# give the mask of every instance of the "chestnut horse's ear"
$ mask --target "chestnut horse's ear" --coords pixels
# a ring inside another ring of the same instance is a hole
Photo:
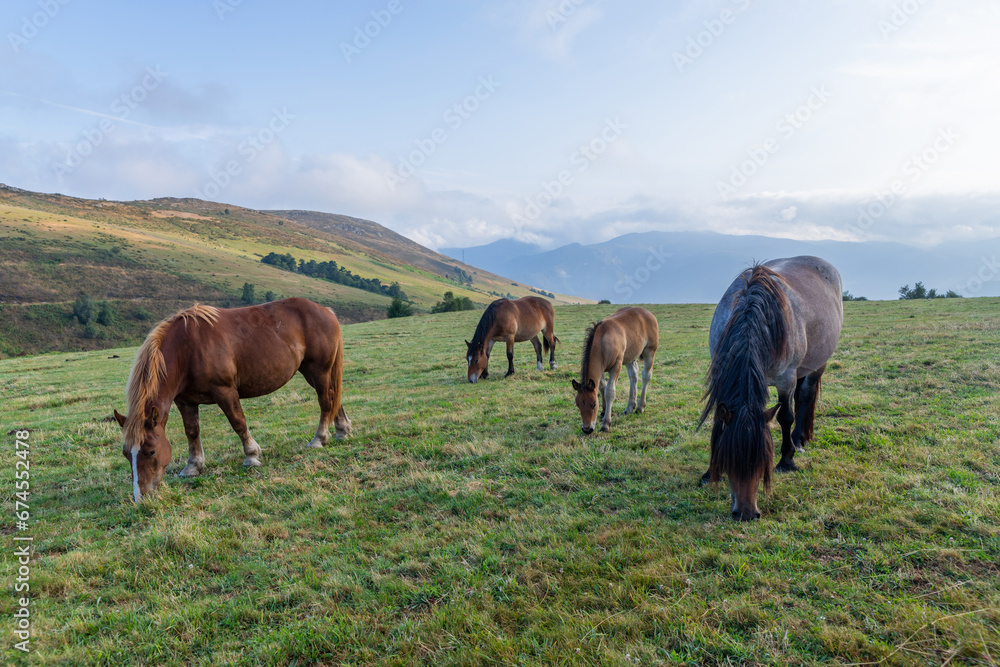
[[[158,425],[160,418],[160,414],[157,407],[154,406],[150,413],[149,420],[152,428],[154,428]]]
[[[120,427],[124,428],[125,423],[126,421],[126,417],[122,415],[116,410],[113,411],[115,420],[117,421]]]
[[[586,386],[587,391],[593,391],[596,389],[596,385],[595,381],[591,378],[590,377],[587,381]]]
[[[575,379],[571,381],[574,391],[580,392],[582,389],[582,384],[578,383]]]
[[[716,418],[721,420],[723,423],[727,425],[731,422],[733,415],[729,408],[723,403],[719,403],[716,409]]]
[[[469,347],[471,347],[471,343],[467,340],[465,340],[465,344],[467,345],[467,349]]]
[[[770,409],[765,411],[766,423],[770,423],[775,417],[781,406],[780,402]]]

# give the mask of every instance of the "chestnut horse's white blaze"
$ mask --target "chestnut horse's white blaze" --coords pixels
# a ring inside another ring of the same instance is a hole
[[[701,416],[702,423],[714,409],[710,465],[702,481],[716,481],[725,473],[730,483],[733,518],[746,521],[760,517],[756,501],[759,483],[769,487],[774,454],[769,422],[776,417],[782,429],[781,459],[776,468],[778,472],[797,470],[792,457],[813,435],[816,401],[827,361],[836,348],[843,322],[842,287],[839,271],[826,261],[810,255],[774,260],[746,269],[730,286],[715,309],[710,331],[709,344],[712,358],[707,379],[706,404]],[[778,390],[778,405],[766,410],[770,385]]]
[[[339,323],[333,311],[304,299],[287,299],[258,306],[225,310],[200,305],[181,312],[159,324],[147,337],[134,360],[127,387],[128,416],[114,413],[123,430],[123,453],[132,467],[133,498],[137,501],[157,487],[171,459],[171,447],[165,432],[172,402],[182,417],[190,455],[181,476],[197,476],[203,471],[205,463],[200,438],[199,405],[218,404],[243,443],[245,467],[261,466],[261,448],[247,428],[240,400],[269,394],[281,388],[299,371],[316,391],[321,413],[316,435],[308,445],[318,448],[328,443],[331,423],[335,424],[337,439],[349,436],[352,426],[342,406],[343,343]]]

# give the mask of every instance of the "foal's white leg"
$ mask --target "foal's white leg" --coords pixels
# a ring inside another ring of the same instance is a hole
[[[637,361],[633,361],[626,366],[626,370],[630,381],[629,396],[627,406],[624,414],[628,415],[636,410],[636,405],[638,374],[638,366]]]
[[[651,379],[653,362],[654,360],[652,355],[646,355],[644,358],[644,368],[642,376],[643,384],[641,394],[638,405],[637,413],[641,413],[644,409],[646,405],[646,393]]]

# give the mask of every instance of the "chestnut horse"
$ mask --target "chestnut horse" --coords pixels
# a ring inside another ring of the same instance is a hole
[[[774,452],[769,423],[775,416],[782,429],[781,459],[775,470],[781,472],[797,470],[792,458],[813,436],[816,403],[825,366],[837,345],[843,321],[841,275],[831,264],[817,257],[803,256],[774,260],[748,268],[730,286],[715,310],[710,330],[711,363],[706,382],[706,404],[700,419],[702,424],[714,408],[710,465],[702,480],[716,482],[724,472],[729,478],[733,518],[746,522],[760,517],[756,501],[759,483],[770,486]],[[766,410],[770,385],[778,389],[778,405]]]
[[[475,383],[481,378],[487,378],[489,358],[495,341],[505,341],[508,364],[507,377],[514,373],[513,358],[513,343],[530,340],[536,352],[537,370],[542,370],[542,346],[537,337],[542,332],[545,351],[549,352],[550,369],[558,368],[555,359],[555,345],[560,341],[554,334],[554,308],[550,302],[540,297],[528,296],[514,300],[498,299],[490,304],[480,319],[471,342],[467,341],[468,382]]]
[[[321,412],[318,429],[309,447],[321,447],[328,442],[330,422],[335,423],[337,440],[349,435],[352,426],[342,406],[343,341],[338,320],[332,310],[298,297],[261,305],[227,310],[197,305],[162,321],[147,337],[134,360],[127,387],[128,416],[113,412],[124,433],[123,453],[132,468],[133,498],[136,502],[157,488],[171,459],[171,446],[164,432],[172,401],[181,415],[189,446],[189,459],[180,476],[196,476],[203,472],[205,461],[200,440],[199,405],[218,404],[244,445],[244,466],[260,466],[261,448],[248,431],[239,399],[266,395],[283,387],[298,370],[317,392]]]
[[[652,312],[640,307],[626,307],[588,328],[586,332],[581,367],[581,381],[572,380],[572,387],[577,393],[575,401],[581,413],[582,429],[585,434],[591,434],[596,426],[598,393],[603,397],[602,432],[610,431],[612,407],[615,397],[615,385],[623,365],[626,367],[630,382],[629,400],[624,414],[642,413],[646,404],[646,396],[659,339],[658,323]],[[642,390],[637,402],[638,364],[639,357],[644,363]]]

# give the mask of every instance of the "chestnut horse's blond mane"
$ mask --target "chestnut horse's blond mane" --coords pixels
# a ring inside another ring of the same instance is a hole
[[[146,410],[149,402],[155,399],[159,391],[160,385],[166,373],[166,365],[161,349],[162,343],[172,325],[182,320],[186,326],[189,320],[203,320],[212,326],[218,321],[219,313],[218,308],[197,304],[192,307],[176,314],[158,324],[147,337],[135,357],[128,380],[126,393],[128,407],[126,421],[123,429],[125,442],[133,449],[140,446],[144,438],[144,423],[146,419]]]

